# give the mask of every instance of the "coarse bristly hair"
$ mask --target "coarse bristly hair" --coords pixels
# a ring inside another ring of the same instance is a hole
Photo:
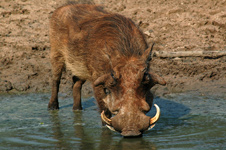
[[[132,20],[118,14],[114,14],[106,12],[103,8],[99,6],[87,5],[80,5],[69,4],[66,17],[71,17],[71,24],[75,23],[80,31],[85,30],[90,34],[86,38],[86,42],[92,43],[92,40],[99,41],[102,46],[103,42],[108,49],[112,54],[112,50],[117,50],[122,55],[130,57],[133,55],[139,55],[143,54],[143,51],[147,48],[147,44],[142,33],[134,23]],[[86,11],[84,11],[84,7],[86,7]],[[76,9],[73,8],[76,7]]]
[[[82,60],[86,59],[89,63],[95,60],[95,70],[99,70],[99,72],[108,72],[113,66],[105,63],[112,61],[113,65],[117,63],[115,60],[123,59],[127,59],[133,57],[139,58],[144,52],[148,47],[144,37],[142,33],[132,20],[118,14],[114,14],[106,12],[102,7],[93,5],[81,5],[69,4],[71,5],[64,6],[60,8],[56,11],[55,15],[53,14],[52,20],[53,28],[57,28],[58,25],[61,29],[58,33],[64,33],[61,31],[65,30],[63,39],[68,36],[67,43],[68,41],[68,51],[72,54],[76,55],[76,57],[84,57],[82,58],[76,58]],[[65,61],[70,63],[67,64],[72,64],[70,60],[75,60],[73,56],[68,56]],[[105,71],[100,69],[105,68]],[[90,66],[88,63],[88,67]]]
[[[149,48],[142,33],[133,21],[121,15],[107,12],[102,8],[98,6],[85,4],[70,4],[62,7],[55,10],[50,21],[50,37],[51,49],[50,56],[52,67],[52,92],[48,107],[50,109],[59,109],[58,97],[59,87],[62,71],[65,66],[72,71],[73,77],[73,97],[74,101],[73,106],[73,110],[82,109],[81,102],[81,89],[83,84],[86,80],[90,80],[94,89],[94,94],[100,109],[100,112],[110,118],[112,114],[115,114],[112,121],[114,129],[122,133],[123,136],[137,136],[150,127],[151,123],[155,123],[158,119],[152,119],[144,114],[149,111],[153,103],[153,99],[150,88],[157,84],[165,85],[165,80],[149,70],[149,65],[151,58],[151,52],[153,47]],[[158,118],[160,113],[157,114]]]
[[[132,20],[118,14],[112,14],[104,13],[106,14],[100,16],[96,18],[95,17],[81,22],[80,26],[81,30],[84,27],[91,27],[92,29],[92,33],[89,38],[97,40],[96,37],[98,37],[100,41],[105,41],[106,45],[110,51],[116,50],[123,56],[131,57],[132,56],[139,56],[143,54],[143,52],[147,47],[144,37],[140,31],[132,21]]]

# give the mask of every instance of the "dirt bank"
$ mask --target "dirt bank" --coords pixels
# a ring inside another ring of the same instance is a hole
[[[155,51],[164,51],[168,52],[187,51],[222,51],[226,50],[226,0],[171,0],[167,1],[163,0],[132,0],[128,1],[116,0],[91,0],[81,1],[78,3],[93,3],[104,6],[106,10],[124,15],[131,18],[134,22],[138,24],[145,34],[149,43],[156,42]],[[48,25],[52,12],[58,7],[68,2],[65,0],[49,0],[48,2],[44,0],[35,0],[31,1],[25,0],[2,0],[0,3],[0,92],[49,92],[50,88],[51,68],[48,55],[50,48],[48,33]],[[169,84],[165,87],[156,87],[153,89],[158,95],[165,94],[172,92],[182,92],[188,90],[200,90],[210,92],[224,92],[226,88],[226,56],[222,56],[217,58],[203,57],[161,58],[157,57],[153,57],[152,68],[164,77]],[[72,84],[70,72],[62,76],[60,92],[70,93]],[[86,95],[92,93],[90,86],[86,84],[82,92]]]

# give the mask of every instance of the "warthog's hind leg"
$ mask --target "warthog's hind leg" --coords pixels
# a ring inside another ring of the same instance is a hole
[[[63,70],[65,65],[64,66],[64,61],[62,56],[58,54],[59,55],[55,54],[54,56],[51,56],[52,72],[52,89],[51,98],[48,105],[48,109],[50,110],[59,109],[58,95],[60,82],[61,77],[62,73]]]

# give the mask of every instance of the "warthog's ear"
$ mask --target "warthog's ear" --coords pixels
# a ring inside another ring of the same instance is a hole
[[[153,84],[156,85],[154,84],[166,85],[166,80],[165,82],[164,78],[161,77],[155,73],[149,71],[149,73],[151,77],[153,83],[151,84]]]
[[[97,86],[102,85],[106,82],[110,75],[111,74],[107,74],[103,75],[98,78],[94,81],[94,86]]]
[[[154,42],[152,45],[152,46],[146,49],[142,57],[146,60],[147,64],[148,63],[152,60],[152,51],[155,44]]]
[[[105,74],[101,76],[94,81],[94,86],[105,85],[106,86],[110,86],[115,85],[117,80],[114,74],[115,73],[110,72],[112,73]]]

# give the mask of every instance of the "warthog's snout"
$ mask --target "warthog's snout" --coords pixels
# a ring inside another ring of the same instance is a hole
[[[141,136],[144,131],[149,130],[154,127],[155,124],[158,120],[160,116],[160,108],[157,106],[159,105],[154,104],[154,105],[156,108],[156,115],[152,118],[148,116],[147,116],[142,112],[132,113],[134,112],[124,112],[122,111],[120,112],[115,116],[110,119],[105,116],[104,111],[101,113],[101,117],[104,122],[105,122],[107,127],[112,130],[120,132],[122,136],[126,137],[130,137]]]

